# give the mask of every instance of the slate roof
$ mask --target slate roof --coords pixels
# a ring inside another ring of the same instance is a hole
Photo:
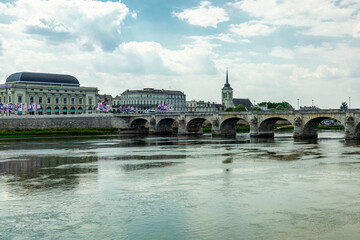
[[[241,104],[246,107],[247,110],[252,110],[250,109],[254,106],[253,105],[249,99],[248,98],[244,99],[246,98],[234,98],[233,101],[235,107],[239,105],[240,104]]]
[[[37,84],[53,85],[74,86],[78,86],[79,88],[80,84],[79,81],[74,77],[70,75],[60,74],[41,73],[27,72],[19,72],[17,73],[12,74],[6,79],[6,83],[16,83]]]

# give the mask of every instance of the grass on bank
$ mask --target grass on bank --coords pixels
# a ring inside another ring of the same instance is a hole
[[[104,135],[117,134],[117,131],[112,129],[103,129],[105,130],[99,129],[60,129],[58,130],[0,130],[0,138],[15,138],[28,137],[59,136],[77,136],[98,135]]]

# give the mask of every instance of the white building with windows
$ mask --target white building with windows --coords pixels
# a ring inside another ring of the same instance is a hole
[[[81,114],[85,113],[90,114],[93,112],[93,107],[96,103],[98,89],[94,87],[81,87],[79,81],[74,77],[69,75],[41,73],[23,72],[19,72],[11,75],[7,78],[5,84],[0,85],[0,102],[4,104],[15,103],[19,105],[32,104],[40,105],[40,109],[19,112],[19,114]]]
[[[193,100],[191,101],[187,101],[186,104],[186,111],[189,112],[218,112],[219,110],[216,106],[216,105],[217,104],[203,101],[197,101]]]
[[[168,90],[160,89],[162,90],[151,88],[145,88],[142,90],[127,90],[122,93],[120,99],[120,106],[133,106],[136,113],[137,112],[142,112],[149,109],[156,110],[158,106],[163,104],[170,106],[172,111],[186,111],[186,96],[183,92],[174,90]]]

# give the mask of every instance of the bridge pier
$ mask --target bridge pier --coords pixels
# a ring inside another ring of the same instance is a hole
[[[178,135],[202,135],[203,133],[202,126],[202,122],[198,122],[190,123],[192,122],[187,122],[185,116],[183,115],[184,116],[180,116],[178,123]]]
[[[273,138],[274,136],[274,131],[272,130],[259,130],[259,126],[257,117],[255,115],[254,117],[250,119],[250,137],[261,138]]]
[[[347,116],[345,120],[345,134],[344,138],[347,140],[349,140],[360,139],[360,135],[355,125],[355,121],[353,117],[351,116]]]

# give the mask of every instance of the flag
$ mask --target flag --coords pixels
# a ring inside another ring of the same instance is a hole
[[[27,111],[27,103],[25,103],[23,107],[24,112]]]
[[[41,110],[41,107],[39,103],[37,105],[37,109],[38,111]]]

